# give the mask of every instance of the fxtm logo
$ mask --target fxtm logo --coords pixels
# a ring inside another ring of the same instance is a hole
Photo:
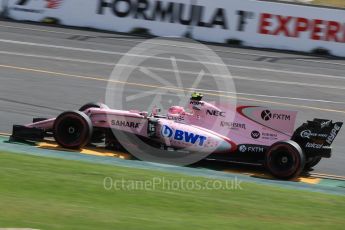
[[[253,139],[257,139],[260,138],[261,135],[259,131],[254,130],[254,131],[251,132],[251,136]]]
[[[277,120],[289,120],[291,119],[290,115],[283,114],[273,113],[269,110],[263,110],[261,114],[261,118],[266,121],[268,121],[272,119]]]
[[[208,115],[215,116],[217,116],[220,117],[218,116],[225,117],[225,112],[214,110],[207,110],[206,113]]]
[[[243,153],[245,152],[252,153],[263,153],[265,150],[265,148],[261,146],[249,145],[240,145],[239,147],[239,151]]]
[[[57,9],[61,4],[63,0],[45,0],[47,3],[46,8],[53,9]],[[15,4],[18,5],[24,6],[26,5],[33,0],[17,0],[19,1]]]
[[[203,146],[205,141],[206,141],[207,137],[192,133],[176,129],[174,134],[174,132],[173,129],[166,125],[163,125],[161,130],[161,134],[163,137],[172,138],[175,140],[179,141],[183,141],[187,143],[195,144],[198,140],[199,142],[199,146]]]

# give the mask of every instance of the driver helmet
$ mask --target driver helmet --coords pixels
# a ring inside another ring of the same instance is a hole
[[[203,95],[202,94],[197,92],[193,92],[191,95],[191,99],[190,97],[191,100],[201,101],[203,97]]]

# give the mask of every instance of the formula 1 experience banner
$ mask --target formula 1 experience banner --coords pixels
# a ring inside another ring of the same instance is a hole
[[[8,0],[7,8],[11,18],[18,20],[41,21],[46,18],[54,18],[64,25],[86,27],[121,32],[129,32],[134,28],[146,28],[155,36],[185,36],[187,32],[194,38],[199,40],[222,43],[229,39],[241,40],[244,45],[250,46],[310,52],[315,49],[321,48],[329,50],[332,54],[345,57],[345,10],[307,6],[249,0],[159,0]]]

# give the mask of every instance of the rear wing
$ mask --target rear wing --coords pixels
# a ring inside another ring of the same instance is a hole
[[[314,156],[331,157],[331,147],[330,147],[338,134],[341,128],[342,128],[343,122],[334,122],[330,120],[320,119],[315,119],[312,121],[308,121],[304,123],[298,128],[296,130],[293,135],[291,139],[297,142],[302,148],[307,156],[313,157]]]

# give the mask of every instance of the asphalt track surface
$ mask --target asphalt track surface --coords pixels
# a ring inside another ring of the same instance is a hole
[[[117,61],[132,48],[147,39],[141,37],[119,34],[27,24],[15,22],[0,21],[0,132],[9,133],[13,123],[20,124],[29,123],[34,116],[43,117],[53,117],[66,110],[77,109],[83,104],[92,101],[104,101],[109,77]],[[262,105],[299,111],[296,126],[310,118],[325,118],[337,121],[345,121],[345,60],[304,55],[299,54],[208,45],[207,46],[219,55],[232,74],[235,84],[239,104]],[[183,88],[179,87],[174,69],[174,63],[171,56],[162,56],[149,58],[141,64],[146,68],[133,69],[131,77],[115,86],[126,98],[125,108],[145,110],[157,94],[162,104],[173,104],[178,101],[181,92],[189,94],[181,89],[190,88],[200,72],[200,64],[191,61],[190,57],[176,55],[175,59],[181,76]],[[333,145],[334,151],[331,159],[323,159],[313,172],[345,176],[345,132],[343,129]],[[219,92],[216,84],[225,80],[225,76],[210,77],[207,72],[197,87],[207,93],[205,100],[211,100],[218,95],[231,99],[235,92]],[[163,45],[161,49],[172,49]],[[188,47],[183,47],[188,55]],[[168,84],[171,90],[165,90]],[[177,85],[173,90],[170,85]]]

